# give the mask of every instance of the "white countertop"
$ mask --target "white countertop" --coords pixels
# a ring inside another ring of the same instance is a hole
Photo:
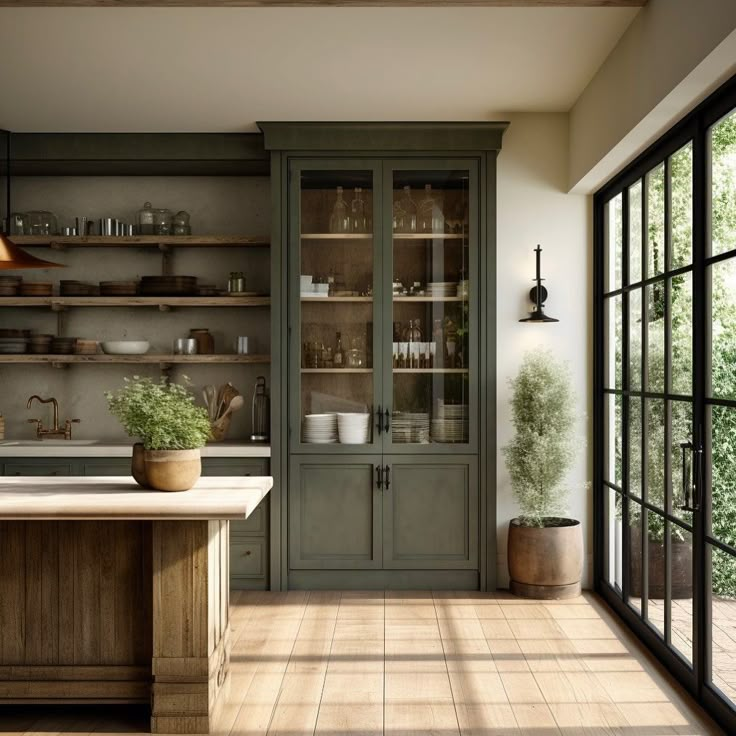
[[[0,441],[0,458],[7,457],[57,458],[88,457],[132,457],[132,443],[114,443],[83,440],[55,440],[10,440]],[[202,458],[267,458],[271,456],[270,446],[266,444],[231,443],[224,442],[209,444],[201,449]]]
[[[24,477],[0,478],[0,520],[203,520],[207,519],[234,520],[247,518],[273,486],[272,477],[201,477],[192,490],[181,492],[160,492],[143,489],[128,477]]]

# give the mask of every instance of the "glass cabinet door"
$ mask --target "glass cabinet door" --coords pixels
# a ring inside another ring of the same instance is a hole
[[[384,272],[393,282],[387,298],[389,320],[384,322],[384,404],[391,409],[383,425],[384,443],[396,451],[415,452],[423,447],[430,452],[475,444],[475,421],[471,420],[472,410],[476,406],[477,316],[477,176],[475,168],[466,162],[436,163],[409,169],[389,168],[384,175],[385,242],[391,246],[386,251]]]
[[[378,207],[376,203],[376,169],[373,164],[353,167],[347,162],[321,162],[292,167],[292,189],[290,221],[292,228],[292,265],[291,295],[298,294],[291,317],[292,355],[298,356],[298,374],[292,373],[292,380],[298,381],[298,406],[292,408],[292,446],[299,445],[302,451],[360,452],[362,448],[368,451],[380,441],[373,419],[381,386],[375,372],[380,366],[378,332],[380,303],[376,289],[380,289],[380,249],[375,245],[374,228]],[[299,438],[293,436],[298,426]]]

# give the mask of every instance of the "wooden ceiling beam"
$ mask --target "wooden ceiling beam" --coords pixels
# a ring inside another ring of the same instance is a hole
[[[579,8],[584,7],[640,7],[646,4],[648,0],[0,0],[0,7],[245,7],[430,7],[540,7],[544,8],[557,7]]]

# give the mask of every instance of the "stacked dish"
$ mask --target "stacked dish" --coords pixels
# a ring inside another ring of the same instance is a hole
[[[59,292],[61,296],[94,296],[99,294],[100,290],[98,285],[74,280],[61,280],[60,285]]]
[[[97,354],[97,350],[98,344],[96,340],[84,339],[78,339],[75,344],[74,353],[78,355],[93,355]]]
[[[469,434],[468,423],[468,404],[445,404],[443,400],[438,400],[436,410],[436,414],[431,423],[431,437],[434,442],[445,443],[467,443]]]
[[[146,296],[188,296],[197,295],[198,291],[197,281],[197,277],[189,276],[143,276],[140,283],[140,294]]]
[[[52,283],[48,282],[38,282],[34,283],[28,282],[21,282],[20,287],[20,295],[23,296],[35,297],[51,296],[53,287]]]
[[[426,294],[431,297],[453,297],[457,295],[457,282],[428,282]]]
[[[22,330],[4,329],[0,331],[0,354],[18,354],[26,352],[28,339]]]
[[[337,415],[334,413],[326,413],[322,414],[308,414],[304,416],[304,443],[329,444],[337,442],[338,438],[338,426]]]
[[[73,354],[76,345],[77,339],[76,337],[55,337],[51,340],[50,347],[50,354],[62,355]]]
[[[128,280],[126,281],[101,281],[99,284],[99,292],[101,296],[135,296],[138,291],[138,282],[134,280]]]
[[[392,441],[395,443],[425,444],[429,442],[430,428],[430,421],[428,413],[418,412],[394,412],[392,419]]]
[[[0,296],[14,296],[18,295],[22,281],[22,278],[17,276],[0,276]]]
[[[54,336],[49,334],[44,334],[40,335],[32,335],[29,339],[29,352],[33,354],[46,354],[50,353],[50,347]]]
[[[370,413],[338,413],[337,418],[338,434],[340,443],[345,444],[364,444],[369,441]]]

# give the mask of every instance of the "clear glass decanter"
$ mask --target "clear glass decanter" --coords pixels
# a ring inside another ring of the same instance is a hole
[[[410,186],[406,185],[403,189],[404,193],[398,203],[398,209],[395,205],[394,212],[398,214],[396,218],[396,231],[400,233],[417,233],[417,207],[411,196]]]
[[[425,195],[420,203],[418,213],[418,230],[422,233],[443,233],[445,227],[444,216],[441,209],[432,194],[431,184],[425,184]]]
[[[342,234],[351,232],[351,220],[348,206],[343,197],[343,186],[338,186],[336,190],[336,199],[329,222],[329,229],[330,233]]]
[[[351,204],[351,230],[355,233],[364,233],[368,232],[368,226],[366,214],[366,208],[362,193],[362,188],[356,186],[354,197]]]

